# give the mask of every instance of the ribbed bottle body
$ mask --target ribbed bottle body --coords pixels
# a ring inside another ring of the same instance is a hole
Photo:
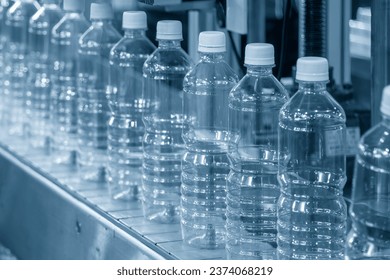
[[[5,25],[7,40],[6,46],[7,52],[4,53],[4,82],[3,91],[5,110],[7,129],[10,134],[15,135],[22,136],[24,133],[25,118],[26,82],[28,75],[28,56],[29,52],[28,37],[28,30],[29,20],[34,13],[40,8],[38,2],[31,0],[19,0],[12,5],[7,12],[5,21]]]
[[[124,38],[115,45],[111,51],[110,58],[110,72],[108,92],[109,105],[111,112],[108,128],[108,167],[109,183],[111,196],[115,199],[122,199],[126,200],[138,198],[142,181],[142,164],[143,150],[142,143],[145,130],[142,118],[144,114],[148,115],[150,104],[150,100],[143,97],[142,93],[143,73],[143,64],[148,57],[155,49],[154,45],[146,38],[143,30],[126,30]]]
[[[384,116],[384,120],[382,122],[371,129],[363,136],[359,144],[359,151],[355,163],[352,197],[352,203],[350,209],[350,215],[352,223],[351,229],[347,237],[346,246],[346,255],[348,259],[390,259],[390,158],[389,154],[390,144],[390,120],[388,116]]]
[[[229,129],[232,136],[232,145],[229,151],[230,171],[227,182],[227,219],[226,223],[227,237],[226,249],[230,259],[276,259],[277,211],[277,203],[280,193],[279,185],[277,180],[278,164],[278,118],[280,109],[288,99],[287,91],[283,87],[272,75],[272,66],[249,66],[247,75],[234,87],[229,96]]]
[[[331,96],[326,91],[326,83],[316,83],[302,82],[298,91],[285,106],[281,108],[279,119],[279,172],[278,177],[281,187],[281,195],[278,202],[278,258],[283,259],[343,259],[346,227],[346,205],[342,195],[342,190],[346,181],[344,148],[345,140],[345,114],[343,110]]]
[[[91,26],[81,37],[79,41],[78,58],[78,83],[77,90],[78,112],[78,141],[82,179],[89,181],[102,182],[107,182],[107,131],[110,114],[106,94],[108,84],[109,70],[109,54],[111,49],[121,38],[119,34],[112,26],[109,20],[94,20]]]
[[[52,30],[51,47],[53,51],[53,57],[51,77],[51,117],[52,141],[51,149],[53,162],[57,164],[69,165],[75,167],[77,163],[77,121],[78,117],[77,108],[77,72],[78,50],[78,42],[81,36],[88,28],[90,24],[81,12],[67,12],[63,18],[56,24]]]
[[[236,74],[224,61],[224,53],[201,53],[201,58],[197,65],[187,75],[184,82],[184,108],[185,116],[189,126],[187,131],[183,131],[182,135],[186,146],[186,152],[182,160],[181,215],[181,223],[184,242],[194,247],[212,249],[225,247],[225,239],[226,181],[229,171],[229,162],[227,154],[230,143],[230,137],[228,129],[228,100],[229,92],[238,81]]]
[[[51,115],[51,78],[53,58],[54,54],[51,45],[52,28],[62,18],[63,14],[58,4],[53,3],[51,4],[44,4],[31,18],[29,22],[28,35],[28,44],[30,48],[28,58],[28,67],[29,71],[26,83],[26,114],[29,121],[26,124],[26,130],[31,146],[38,148],[44,148],[46,152],[50,152],[51,135],[51,131],[50,127],[51,123],[50,119]]]
[[[184,143],[181,136],[182,130],[186,130],[186,123],[182,113],[183,91],[183,78],[192,67],[192,63],[189,57],[180,47],[180,41],[163,40],[159,42],[159,47],[144,64],[144,98],[151,100],[149,113],[144,114],[145,134],[143,140],[143,163],[142,167],[143,173],[142,188],[144,216],[149,220],[161,223],[179,223],[181,172],[181,161],[184,151]]]

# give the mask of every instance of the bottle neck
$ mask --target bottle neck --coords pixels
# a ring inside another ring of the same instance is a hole
[[[45,4],[41,5],[41,8],[44,8],[48,10],[52,9],[52,10],[56,9],[60,9],[60,8],[59,4],[55,3],[43,3]]]
[[[223,61],[225,56],[225,52],[212,53],[200,52],[199,51],[200,59],[201,61],[212,62],[210,61],[214,62]]]
[[[247,67],[247,74],[250,75],[263,76],[267,76],[272,75],[272,71],[273,65],[269,65],[263,66],[265,65],[258,66],[260,65],[246,65]]]
[[[309,82],[305,81],[299,81],[299,91],[308,92],[321,92],[326,91],[326,86],[328,82],[329,81],[318,81],[312,82],[314,81]]]
[[[82,16],[80,15],[84,15],[83,11],[72,11],[68,10],[64,12],[67,14],[76,15]]]
[[[100,26],[107,25],[111,25],[112,21],[111,19],[91,19],[92,25],[96,25]]]
[[[145,30],[141,29],[124,29],[124,37],[127,38],[131,38],[144,37],[145,35]]]
[[[161,48],[181,48],[181,40],[159,40],[158,47]]]

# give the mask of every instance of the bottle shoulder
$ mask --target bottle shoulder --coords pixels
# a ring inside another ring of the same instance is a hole
[[[338,102],[326,91],[319,92],[315,93],[309,93],[299,90],[295,95],[291,97],[289,101],[281,108],[280,113],[280,120],[286,119],[291,121],[302,122],[314,120],[321,120],[325,123],[329,122],[334,121],[346,122],[346,116],[344,110]]]
[[[198,84],[202,81],[201,83],[214,83],[217,81],[223,81],[228,82],[233,84],[237,84],[239,80],[238,76],[230,66],[224,61],[220,61],[216,63],[213,63],[201,61],[196,64],[192,70],[187,74],[185,78],[184,83],[189,85],[194,83]]]
[[[31,2],[23,2],[17,1],[8,9],[7,14],[7,19],[9,19],[15,21],[20,21],[29,20],[31,16],[37,12],[40,8],[40,6],[37,1]]]
[[[56,24],[63,17],[63,13],[59,6],[56,5],[55,7],[51,8],[50,9],[43,6],[30,18],[29,23],[31,27],[40,28],[40,29],[45,28],[49,28],[51,24],[52,25]],[[46,23],[46,22],[50,24],[48,25],[42,25],[42,23]]]
[[[119,59],[123,57],[127,59],[140,55],[149,56],[156,48],[152,42],[146,37],[142,36],[143,37],[131,38],[127,38],[125,37],[115,44],[111,50],[110,55],[112,59]]]
[[[65,36],[70,37],[74,34],[78,34],[78,36],[79,36],[85,32],[90,26],[89,22],[85,17],[81,15],[74,16],[64,15],[60,20],[52,29],[52,33],[59,36],[61,33]],[[68,31],[72,33],[62,33],[64,32],[68,32]]]
[[[390,159],[390,126],[385,124],[382,122],[369,129],[362,137],[359,143],[359,150],[362,152],[367,152],[371,151],[373,154],[376,150],[376,153],[385,153]]]
[[[287,102],[289,98],[288,92],[283,86],[273,75],[261,76],[249,75],[247,74],[234,86],[230,93],[229,99],[244,102],[257,102],[262,101],[266,102],[272,101],[276,101],[283,104]]]
[[[145,62],[143,67],[143,71],[146,76],[152,75],[155,73],[173,72],[180,73],[187,73],[193,67],[193,63],[191,59],[187,53],[183,49],[179,48],[165,49],[157,48],[148,58]]]
[[[109,25],[92,25],[80,36],[79,44],[81,48],[91,48],[96,47],[102,45],[112,45],[110,48],[120,40],[121,36],[111,24]]]

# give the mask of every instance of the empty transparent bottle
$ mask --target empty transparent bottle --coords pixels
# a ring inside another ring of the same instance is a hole
[[[346,227],[346,205],[342,195],[342,190],[346,181],[345,165],[346,159],[344,152],[346,125],[346,117],[343,109],[330,95],[326,90],[326,85],[328,81],[328,63],[325,58],[315,57],[298,58],[296,79],[299,84],[299,90],[281,109],[279,117],[279,166],[278,179],[281,186],[281,195],[279,199],[277,212],[278,218],[277,234],[278,258],[283,259],[343,259]]]
[[[226,179],[230,170],[227,154],[229,144],[231,140],[228,128],[228,97],[231,90],[238,81],[238,77],[224,60],[225,48],[225,34],[221,32],[210,31],[200,33],[198,50],[200,59],[194,68],[186,75],[184,83],[184,112],[190,128],[183,131],[182,135],[186,145],[186,152],[182,160],[181,215],[181,223],[184,242],[194,247],[211,249],[225,247],[225,239]]]
[[[278,165],[278,118],[280,109],[288,99],[288,92],[272,74],[272,69],[274,65],[274,49],[271,44],[247,44],[245,52],[245,64],[247,68],[247,73],[244,77],[231,91],[229,97],[229,128],[232,139],[232,144],[229,151],[230,171],[227,182],[227,219],[226,223],[227,239],[226,249],[230,259],[276,259],[276,227],[277,221],[276,208],[280,190],[277,179]]]
[[[352,223],[352,227],[347,237],[346,252],[347,259],[390,259],[390,150],[390,86],[384,87],[380,110],[382,115],[382,122],[378,124],[365,133],[362,137],[359,144],[359,151],[355,161],[355,167],[352,194],[352,204],[350,210],[350,214]]]
[[[6,15],[8,10],[13,3],[13,1],[3,0],[1,0],[0,3],[0,69],[4,69],[5,64],[4,63],[4,53],[6,49],[5,47],[7,42],[7,35],[5,23]],[[3,81],[4,70],[3,70],[1,71],[0,72],[0,100],[4,100],[3,95],[3,87],[4,79]],[[4,119],[3,113],[4,115],[5,106],[4,101],[3,101],[1,102],[0,103],[0,126],[4,125],[3,121]]]
[[[63,7],[65,14],[61,20],[53,27],[52,32],[51,46],[53,55],[52,71],[51,76],[51,109],[52,131],[53,140],[52,145],[52,155],[54,163],[75,167],[77,162],[77,78],[78,42],[82,34],[87,30],[90,25],[88,21],[83,14],[85,4],[85,0],[64,0]]]
[[[149,220],[161,223],[179,223],[179,215],[181,175],[181,159],[184,152],[184,144],[181,136],[184,120],[182,112],[183,90],[183,79],[192,66],[191,60],[181,47],[180,43],[182,39],[182,25],[180,21],[158,21],[157,26],[157,39],[159,43],[158,49],[146,60],[143,70],[144,76],[144,97],[150,104],[150,111],[144,115],[145,133],[143,140],[143,178],[142,187],[144,216]]]
[[[107,178],[106,174],[107,156],[107,131],[109,116],[108,102],[106,96],[106,90],[108,85],[109,69],[109,56],[111,48],[121,39],[120,35],[111,24],[113,17],[113,13],[110,5],[105,3],[98,4],[92,2],[90,15],[92,23],[91,27],[82,35],[79,41],[78,80],[78,139],[82,177],[84,180],[102,183],[106,182]]]
[[[145,35],[145,31],[147,28],[147,23],[146,12],[125,12],[123,15],[123,28],[125,31],[125,36],[112,48],[110,56],[110,72],[108,92],[109,106],[111,110],[111,116],[108,129],[108,164],[109,184],[111,196],[115,199],[134,199],[138,197],[139,190],[138,187],[142,182],[142,141],[145,131],[142,116],[148,113],[149,101],[142,98],[143,64],[150,54],[155,50],[155,46],[151,42]]]
[[[26,83],[26,114],[28,121],[25,126],[27,135],[32,146],[36,148],[44,148],[47,153],[50,152],[51,133],[50,124],[50,113],[51,104],[50,100],[51,82],[50,78],[52,70],[53,54],[53,50],[51,47],[51,31],[55,24],[59,22],[63,15],[62,11],[59,5],[59,0],[44,0],[41,7],[31,18],[29,22],[28,37],[29,52],[28,59],[28,77]]]
[[[37,1],[33,0],[17,0],[9,9],[6,15],[5,25],[7,40],[6,46],[7,52],[4,52],[4,75],[3,92],[5,108],[6,123],[8,128],[8,132],[13,135],[23,136],[23,125],[25,122],[25,89],[28,71],[27,56],[29,52],[28,37],[28,27],[31,16],[36,13],[40,7]]]

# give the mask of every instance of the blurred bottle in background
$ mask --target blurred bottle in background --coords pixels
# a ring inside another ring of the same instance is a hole
[[[150,100],[150,111],[144,115],[145,133],[143,145],[143,202],[144,215],[149,220],[161,223],[179,223],[180,188],[181,182],[181,160],[184,150],[184,145],[181,135],[184,123],[182,106],[183,96],[183,79],[192,66],[191,60],[181,47],[182,35],[182,25],[180,21],[164,21],[157,22],[157,39],[159,43],[158,49],[146,60],[143,70],[144,76],[144,99]]]
[[[111,48],[121,39],[120,35],[111,24],[113,17],[113,12],[111,6],[105,3],[98,4],[92,2],[90,15],[92,23],[91,27],[82,35],[79,41],[78,80],[77,95],[78,93],[78,142],[80,158],[80,162],[82,170],[82,179],[102,183],[106,182],[107,148],[107,131],[109,116],[108,102],[106,96],[106,89],[108,85],[109,69],[109,56]]]
[[[23,136],[23,126],[25,122],[25,96],[26,82],[28,74],[27,58],[30,47],[28,44],[28,27],[31,16],[36,13],[40,6],[36,0],[17,0],[9,9],[6,15],[5,24],[6,35],[7,39],[5,47],[8,51],[4,53],[4,67],[3,85],[4,109],[5,120],[8,132],[12,135]]]
[[[51,46],[53,55],[53,59],[51,77],[51,110],[52,132],[52,154],[54,163],[75,167],[77,162],[77,78],[78,42],[82,34],[87,30],[90,25],[83,13],[85,4],[85,0],[64,0],[63,7],[65,14],[61,20],[53,27],[52,31]]]
[[[29,22],[28,35],[29,54],[28,55],[28,75],[26,83],[26,116],[28,120],[25,125],[26,135],[29,139],[31,145],[35,148],[43,148],[46,154],[50,153],[51,133],[50,124],[50,114],[51,104],[50,100],[51,82],[50,78],[52,70],[53,57],[54,53],[51,47],[51,42],[52,28],[62,18],[63,13],[59,5],[59,0],[43,0],[40,8],[31,18]]]
[[[138,0],[112,0],[112,7],[114,12],[114,16],[113,25],[123,36],[124,34],[125,29],[122,28],[123,20],[123,13],[126,11],[137,11],[138,9]]]
[[[0,102],[0,127],[4,127],[4,123],[3,122],[4,118],[3,116],[5,109],[5,105],[3,101],[4,100],[3,96],[4,70],[5,65],[4,62],[4,53],[6,49],[5,47],[7,42],[7,35],[5,23],[6,15],[8,10],[14,2],[14,1],[5,0],[1,0],[0,3],[0,69],[2,69],[0,72],[0,100],[2,100],[2,102]],[[1,135],[0,137],[4,136],[6,135]]]
[[[356,158],[352,191],[352,204],[350,210],[350,214],[352,222],[352,227],[347,237],[346,252],[347,259],[390,259],[390,86],[384,87],[380,110],[382,115],[382,121],[364,134],[361,139],[359,145],[359,152]]]
[[[247,73],[244,77],[231,91],[229,97],[229,128],[232,139],[232,144],[229,151],[230,171],[227,182],[227,219],[226,223],[227,237],[226,249],[230,259],[276,259],[276,227],[277,221],[276,208],[280,190],[277,179],[278,165],[278,118],[280,109],[288,99],[288,92],[273,75],[271,70],[274,66],[274,47],[269,44],[247,44],[245,52],[245,64],[247,68]]]
[[[325,89],[329,79],[327,59],[319,57],[303,57],[298,59],[296,79],[300,85],[296,94],[281,108],[279,118],[279,165],[278,178],[281,188],[281,195],[278,201],[278,223],[277,227],[278,259],[343,259],[347,215],[345,202],[343,198],[343,190],[346,180],[346,159],[345,154],[346,120],[344,111]]]
[[[108,129],[108,177],[111,196],[115,199],[134,199],[138,197],[139,190],[138,187],[142,182],[142,140],[145,132],[142,118],[143,114],[148,114],[149,100],[143,99],[142,94],[143,64],[150,54],[155,50],[155,46],[151,42],[145,35],[145,31],[147,28],[147,18],[145,12],[128,12],[123,13],[123,28],[125,31],[125,36],[112,48],[110,56],[110,71],[108,93],[109,106],[111,110],[111,116]]]
[[[186,146],[186,152],[182,161],[181,214],[181,223],[184,242],[194,247],[210,249],[225,247],[225,238],[226,180],[230,169],[227,155],[230,138],[228,130],[228,97],[231,90],[238,81],[238,77],[224,60],[226,49],[225,34],[221,32],[210,31],[200,33],[198,50],[200,59],[196,65],[186,76],[184,82],[184,111],[186,119],[189,125],[189,129],[184,130],[182,135]]]

